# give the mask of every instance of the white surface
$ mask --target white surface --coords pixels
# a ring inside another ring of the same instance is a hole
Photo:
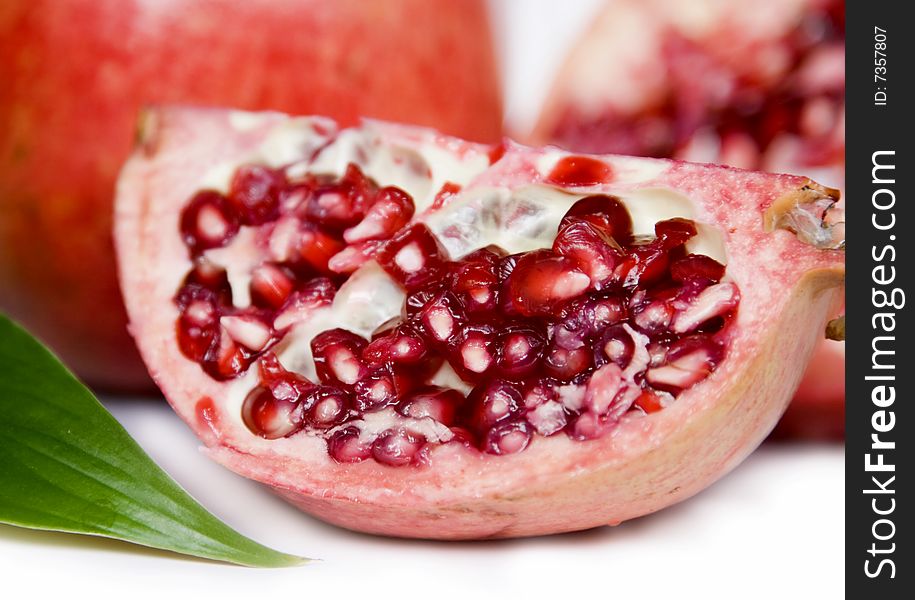
[[[336,598],[465,598],[616,597],[661,598],[671,593],[678,598],[836,598],[844,596],[844,447],[765,445],[728,477],[696,497],[666,511],[616,527],[548,538],[482,543],[432,543],[373,538],[327,526],[296,511],[257,485],[214,465],[197,452],[197,441],[163,402],[111,398],[106,404],[155,460],[209,509],[241,532],[278,549],[324,560],[298,569],[253,570],[181,558],[117,542],[0,527],[0,598],[37,598],[317,598],[331,594]],[[590,17],[600,0],[494,0],[493,16],[506,79],[507,124],[512,131],[524,131],[531,124],[565,48]]]

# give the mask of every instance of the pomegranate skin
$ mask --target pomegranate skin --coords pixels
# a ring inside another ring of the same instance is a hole
[[[0,296],[0,308],[18,318],[58,352],[83,379],[100,389],[128,391],[152,389],[149,378],[126,331],[126,317],[117,284],[111,237],[113,189],[118,169],[129,153],[138,110],[148,103],[165,102],[230,105],[246,108],[325,113],[352,124],[361,115],[408,120],[481,141],[497,140],[501,125],[500,97],[485,8],[480,0],[268,0],[254,3],[229,0],[171,0],[163,3],[138,0],[8,0],[0,10],[0,77],[5,91],[0,96]]]
[[[844,3],[840,0],[778,0],[773,4],[739,0],[611,0],[607,1],[565,60],[529,140],[534,144],[555,143],[572,150],[674,157],[692,161],[723,163],[748,169],[806,174],[827,185],[844,188]],[[775,434],[782,439],[844,439],[845,389],[844,342],[821,340],[795,397]],[[768,134],[777,137],[783,128],[788,134],[762,148],[748,147],[746,139],[718,125],[733,119],[727,112],[740,99],[734,90],[742,86],[755,90],[756,99],[744,107],[736,128],[752,130],[765,121],[752,106],[762,103],[761,113],[787,108],[773,118]],[[828,97],[835,105],[808,103],[809,112],[797,108],[799,98]],[[807,36],[825,36],[799,55],[795,47]],[[667,132],[657,123],[670,113],[680,115]],[[792,110],[802,115],[799,130],[791,130]],[[641,43],[632,45],[626,33],[638,30]],[[614,83],[603,89],[594,89],[597,79]],[[690,73],[705,72],[702,78],[691,77]]]
[[[226,383],[211,379],[176,348],[174,323],[179,311],[170,301],[189,261],[177,228],[179,212],[200,184],[199,175],[212,165],[244,160],[273,129],[289,119],[273,112],[243,119],[246,126],[239,129],[237,113],[176,107],[151,110],[142,128],[141,144],[119,177],[115,230],[122,287],[135,338],[152,375],[171,404],[205,444],[208,455],[228,468],[265,484],[303,510],[329,522],[358,531],[402,537],[444,539],[506,538],[581,530],[647,515],[696,494],[736,466],[765,438],[785,409],[827,320],[841,305],[845,258],[840,251],[815,249],[788,231],[769,227],[782,212],[802,202],[835,194],[802,177],[753,173],[725,167],[606,155],[593,157],[607,163],[618,180],[588,188],[587,193],[620,193],[622,189],[666,190],[670,197],[686,197],[697,222],[712,224],[722,233],[728,259],[727,274],[740,289],[741,301],[730,335],[727,356],[708,378],[683,392],[670,406],[650,415],[623,419],[610,434],[583,443],[562,435],[534,438],[525,451],[505,456],[487,455],[452,442],[435,447],[421,466],[391,467],[369,460],[354,464],[334,463],[321,439],[307,435],[266,441],[245,428],[227,396]],[[543,165],[562,151],[534,149],[508,143],[503,157],[468,183],[464,191],[496,184],[516,191],[544,179]],[[486,155],[488,148],[440,136],[428,130],[369,122],[372,132],[410,148],[432,143],[457,155]]]

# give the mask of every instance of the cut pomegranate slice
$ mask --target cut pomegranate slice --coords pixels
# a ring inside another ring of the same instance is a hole
[[[582,156],[506,143],[502,158],[490,163],[490,149],[417,128],[374,122],[339,131],[327,120],[182,108],[156,110],[144,145],[124,168],[119,189],[117,237],[125,296],[140,349],[172,405],[203,439],[214,458],[243,474],[264,482],[312,514],[350,528],[404,536],[450,538],[526,535],[586,528],[655,511],[702,489],[742,459],[765,436],[784,407],[826,316],[841,295],[844,263],[841,251],[818,248],[803,240],[828,240],[827,212],[835,193],[801,177],[767,175],[704,165],[614,156]],[[272,222],[246,217],[233,237],[206,248],[177,223],[204,186],[196,174],[247,167],[275,152],[289,163],[269,166],[285,173],[278,197],[287,199],[304,185],[340,195],[340,204],[323,203],[304,211],[313,198],[278,203]],[[362,261],[332,275],[281,250],[302,231],[321,231],[341,245],[329,263],[355,247]],[[395,232],[373,209],[394,182],[415,214]],[[816,236],[776,229],[800,211],[815,218]],[[447,203],[436,203],[441,180],[460,182]],[[367,253],[362,238],[344,232],[378,231]]]

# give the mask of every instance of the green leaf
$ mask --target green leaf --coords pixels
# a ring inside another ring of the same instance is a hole
[[[87,534],[119,539],[159,549],[250,566],[277,567],[301,564],[305,559],[274,551],[237,533],[208,512],[162,471],[85,387],[51,353],[16,324],[0,314],[0,522],[29,528]]]

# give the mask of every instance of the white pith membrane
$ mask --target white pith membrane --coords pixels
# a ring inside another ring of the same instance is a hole
[[[178,214],[198,189],[225,189],[232,172],[241,164],[288,164],[322,145],[322,134],[335,131],[331,122],[272,114],[242,115],[219,111],[173,108],[151,114],[142,146],[123,172],[119,188],[117,237],[122,279],[133,331],[152,374],[175,409],[205,442],[211,457],[242,474],[269,484],[299,506],[327,520],[361,530],[398,535],[455,538],[527,535],[584,528],[645,514],[692,495],[739,463],[774,425],[836,300],[844,260],[840,253],[813,248],[788,231],[774,228],[783,215],[827,197],[830,193],[802,177],[751,173],[727,168],[615,156],[595,157],[610,167],[611,180],[562,193],[544,181],[544,175],[566,153],[507,145],[504,156],[489,167],[488,148],[442,136],[428,130],[369,122],[354,132],[370,143],[422,158],[429,166],[434,183],[411,193],[417,206],[416,220],[427,221],[456,260],[464,249],[488,245],[479,236],[442,233],[449,225],[442,215],[422,214],[441,184],[465,173],[460,193],[448,205],[453,225],[477,218],[476,208],[540,195],[551,198],[546,205],[560,217],[576,197],[606,193],[624,199],[638,234],[640,225],[675,216],[692,218],[700,227],[701,252],[728,264],[726,276],[740,291],[740,307],[729,330],[727,356],[708,377],[681,393],[672,404],[649,416],[628,412],[605,436],[584,443],[562,435],[535,435],[525,451],[496,458],[457,443],[434,445],[421,468],[391,468],[371,460],[340,466],[328,456],[324,438],[304,433],[269,441],[252,434],[241,420],[239,405],[257,376],[253,367],[244,377],[226,382],[213,380],[176,349],[175,324],[180,314],[172,299],[192,265],[177,229]],[[337,295],[347,293],[353,310],[334,316],[366,331],[390,312],[374,299],[384,279],[367,267]],[[555,220],[545,234],[531,222],[511,227],[503,243],[521,250],[547,246],[555,234]],[[254,265],[242,268],[246,253],[232,243],[222,251],[239,281]],[[401,177],[399,187],[411,190],[404,172],[379,174],[363,163],[363,170],[383,187]],[[547,429],[556,415],[553,406],[538,409],[537,415]],[[580,389],[562,389],[564,402],[584,402]],[[439,373],[439,381],[460,389],[453,374]],[[339,156],[334,172],[340,175],[350,157]],[[323,329],[335,322],[329,309]],[[245,240],[244,226],[233,242]]]
[[[312,175],[338,181],[355,164],[381,188],[394,185],[411,195],[418,215],[454,262],[481,248],[497,249],[506,255],[552,248],[564,214],[588,193],[540,183],[514,187],[489,184],[455,192],[442,209],[431,206],[445,183],[465,187],[489,168],[489,156],[454,157],[431,145],[409,150],[382,143],[369,128],[328,131],[326,124],[303,119],[273,131],[249,160],[284,170],[288,187]],[[653,412],[675,401],[669,390],[692,387],[718,366],[703,348],[674,359],[665,358],[666,348],[641,333],[654,327],[686,336],[714,318],[730,318],[737,309],[739,290],[726,278],[681,301],[654,303],[631,318],[613,318],[604,328],[621,323],[622,330],[604,353],[631,356],[622,369],[615,364],[597,365],[575,379],[547,381],[545,390],[533,392],[539,403],[521,409],[521,432],[500,421],[499,453],[525,450],[531,433],[553,435],[579,418],[576,435],[592,438],[607,434],[619,418],[648,414],[634,403],[646,388],[653,393]],[[225,315],[218,319],[222,334],[253,353],[269,349],[285,369],[315,383],[351,387],[366,375],[360,357],[348,351],[330,356],[336,381],[326,381],[317,373],[311,345],[317,334],[339,328],[371,341],[376,333],[405,321],[408,290],[371,258],[348,277],[331,301],[306,307],[287,301],[267,323],[253,317]],[[197,228],[205,239],[229,239],[198,254],[208,266],[226,270],[234,309],[249,307],[252,273],[263,273],[263,264],[290,260],[290,242],[297,234],[301,220],[289,211],[263,224],[242,225],[239,232],[225,235],[228,228],[208,205],[197,214]],[[452,428],[430,416],[408,416],[393,403],[357,412],[333,427],[300,425],[288,432],[288,403],[277,402],[284,410],[266,417],[279,433],[259,431],[249,420],[248,427],[265,437],[312,436],[327,440],[348,431],[356,446],[369,447],[386,431],[438,445],[456,439]],[[683,254],[707,256],[726,266],[727,260],[722,234],[714,226],[698,223],[689,199],[660,187],[619,192],[619,198],[631,218],[633,237],[645,243],[655,237],[655,223],[674,218],[688,219],[698,232],[686,242]],[[460,346],[460,356],[468,374],[461,378],[447,360],[421,383],[455,390],[466,396],[482,376],[484,387],[493,377],[493,349],[482,339],[471,338]],[[231,415],[250,415],[251,390],[268,385],[255,360],[227,383],[221,406]],[[393,255],[393,265],[406,273],[420,272],[426,259],[418,243],[407,244]],[[236,164],[214,166],[201,180],[206,190],[229,194]],[[578,270],[554,280],[554,285],[577,297],[593,289],[589,277]],[[624,164],[619,183],[640,182],[656,174],[650,164]],[[645,294],[624,290],[621,283],[606,290],[628,313]],[[548,152],[538,159],[535,169],[547,179],[562,156]],[[492,411],[499,420],[517,400],[494,393]],[[540,372],[509,378],[517,392],[534,387]],[[528,339],[518,335],[504,353],[522,356],[531,347]],[[426,464],[431,446],[415,457],[405,457],[401,464]],[[444,311],[430,326],[452,327],[451,316]],[[315,404],[314,411],[325,411],[331,419],[335,402]],[[726,348],[727,325],[711,338]],[[373,229],[367,219],[344,234]],[[328,208],[343,200],[334,192],[317,198],[329,198]],[[421,389],[402,396],[423,398]],[[518,315],[498,317],[507,322],[521,319]],[[193,302],[187,312],[200,310]]]

